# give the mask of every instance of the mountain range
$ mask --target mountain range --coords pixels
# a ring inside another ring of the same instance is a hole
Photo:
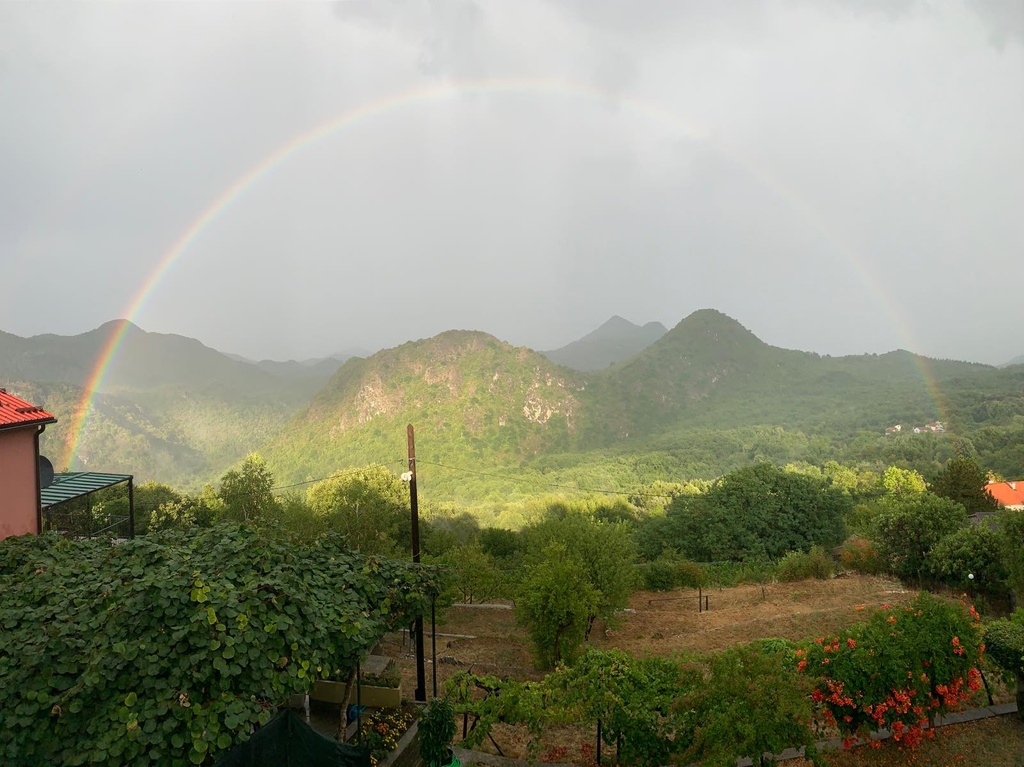
[[[596,371],[632,356],[646,348],[667,333],[667,329],[659,322],[650,322],[640,327],[616,315],[611,318],[594,331],[556,350],[541,352],[554,362],[579,371]]]
[[[451,331],[365,356],[314,362],[255,363],[212,350],[195,340],[110,323],[77,337],[0,335],[0,384],[52,410],[62,420],[43,435],[51,457],[63,453],[72,416],[98,356],[118,330],[125,337],[94,401],[94,414],[86,423],[74,468],[121,471],[190,488],[212,480],[251,450],[260,450],[282,483],[305,482],[347,466],[379,461],[398,469],[406,454],[405,426],[415,423],[419,460],[435,491],[453,499],[485,497],[499,503],[505,492],[528,492],[522,481],[629,487],[639,481],[714,475],[749,460],[884,462],[934,469],[955,451],[975,451],[991,469],[1014,475],[1024,466],[1024,367],[997,368],[973,363],[927,359],[904,351],[836,358],[770,346],[733,319],[712,309],[691,313],[670,330],[654,322],[640,327],[618,317],[561,350],[540,353],[476,331]],[[945,420],[946,433],[925,438],[885,438],[885,427],[898,423],[913,425]],[[497,466],[506,473],[504,483],[480,479]]]

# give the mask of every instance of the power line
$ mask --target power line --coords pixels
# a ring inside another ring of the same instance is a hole
[[[271,487],[271,491],[278,491],[302,486],[359,473],[366,470],[366,466],[340,471],[326,477],[317,478],[282,486]]]

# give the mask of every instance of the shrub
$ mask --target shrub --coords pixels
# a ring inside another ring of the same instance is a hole
[[[1007,573],[1000,555],[998,533],[986,526],[970,526],[956,531],[942,538],[929,553],[929,564],[932,574],[941,581],[958,588],[977,587],[990,592],[1000,592],[1004,590]]]
[[[1009,618],[989,623],[985,628],[986,648],[990,655],[1004,672],[1015,680],[1018,717],[1024,717],[1024,611],[1018,609]]]
[[[687,560],[680,560],[675,566],[675,574],[676,584],[681,587],[696,588],[705,584],[705,574],[703,568],[697,563]]]
[[[670,591],[677,585],[675,564],[665,558],[660,558],[652,562],[645,563],[639,567],[644,588],[650,591]]]
[[[824,580],[830,578],[833,573],[833,561],[827,552],[820,546],[814,546],[809,552],[789,552],[778,562],[776,574],[779,581],[793,581],[813,578]]]
[[[812,698],[823,706],[825,722],[836,725],[849,746],[856,735],[865,735],[873,728],[889,728],[895,739],[913,748],[924,735],[923,727],[932,717],[964,702],[980,687],[979,664],[982,652],[980,623],[974,608],[922,594],[903,608],[882,607],[868,621],[834,637],[820,637],[795,652],[798,670],[818,677]]]
[[[733,647],[702,659],[699,664],[704,673],[703,678],[691,691],[685,691],[674,707],[679,718],[680,739],[687,746],[682,760],[684,764],[696,761],[706,765],[735,765],[740,757],[760,758],[763,753],[780,753],[788,747],[805,747],[807,757],[820,764],[815,748],[817,737],[811,727],[813,712],[809,694],[812,683],[783,660],[784,651],[775,642],[761,642]],[[664,764],[660,761],[645,764]]]
[[[448,751],[452,740],[456,732],[455,711],[452,702],[446,698],[433,698],[425,707],[421,716],[418,730],[419,738],[419,754],[425,766],[434,767],[449,763]]]
[[[875,575],[885,572],[887,568],[886,561],[873,542],[857,535],[852,535],[840,546],[839,557],[840,565],[844,570],[848,570],[869,575]]]

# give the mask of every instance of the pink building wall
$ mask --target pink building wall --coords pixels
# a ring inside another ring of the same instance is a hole
[[[38,503],[36,446],[34,437],[38,429],[36,426],[0,430],[0,540],[9,536],[31,533],[38,534]]]

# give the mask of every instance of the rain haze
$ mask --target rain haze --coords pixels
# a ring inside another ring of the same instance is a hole
[[[803,1],[727,3],[611,0],[344,0],[336,3],[0,3],[0,329],[21,335],[79,333],[128,314],[145,330],[191,335],[216,348],[258,358],[308,358],[356,347],[375,349],[457,328],[478,329],[539,350],[562,346],[617,314],[639,323],[657,320],[670,327],[697,308],[719,308],[774,345],[837,355],[908,348],[932,356],[1001,364],[1024,351],[1024,2]]]

